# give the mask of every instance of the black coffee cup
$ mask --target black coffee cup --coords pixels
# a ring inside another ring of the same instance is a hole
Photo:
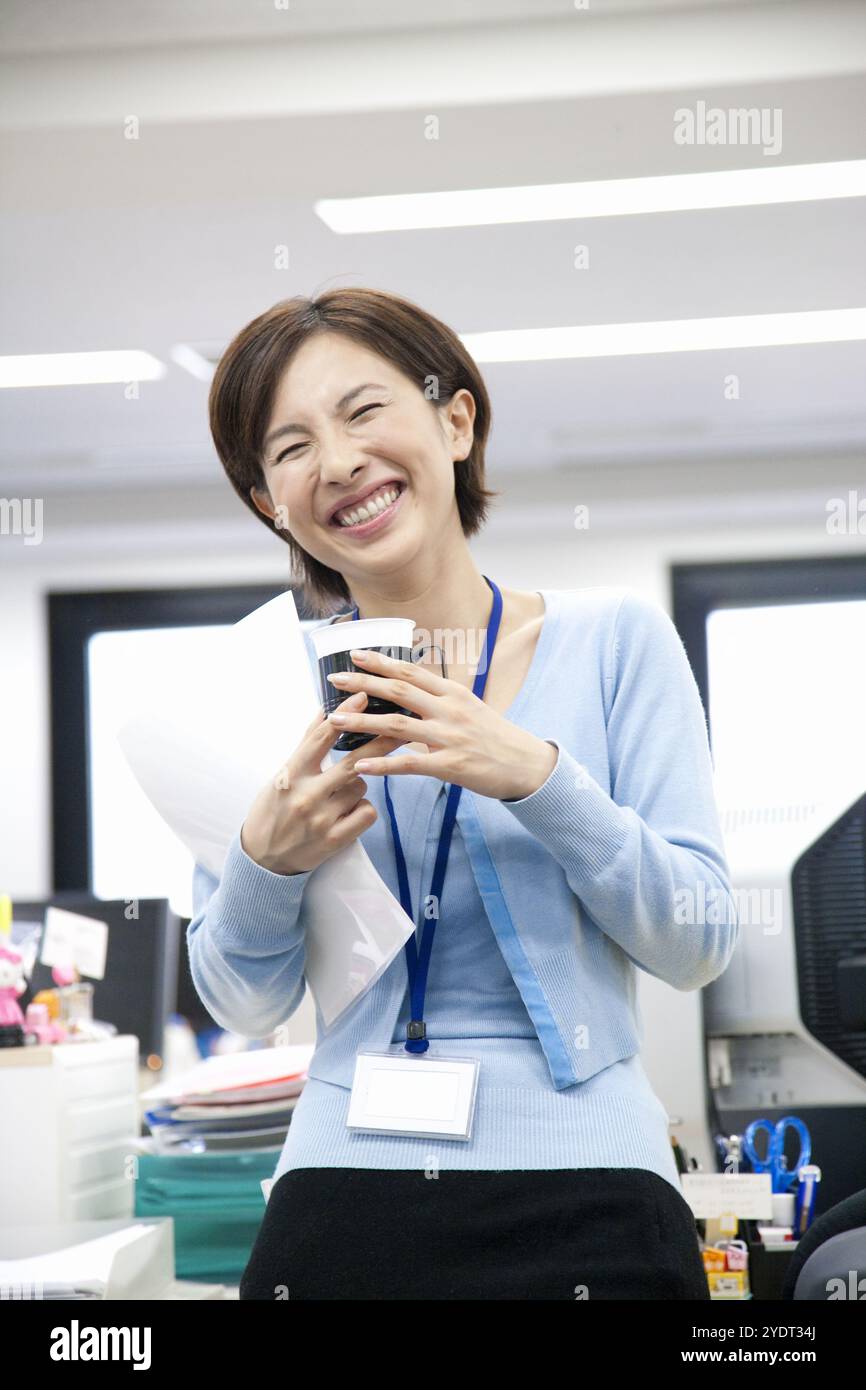
[[[322,704],[327,718],[352,692],[338,689],[327,678],[330,674],[340,672],[364,672],[364,668],[355,666],[349,654],[351,650],[374,650],[398,660],[409,661],[416,659],[413,653],[414,619],[383,617],[328,624],[312,630],[311,636],[317,657]],[[361,713],[376,715],[398,713],[417,718],[417,714],[380,697],[369,694]],[[371,741],[377,735],[356,731],[343,731],[333,747],[338,751],[352,751]]]

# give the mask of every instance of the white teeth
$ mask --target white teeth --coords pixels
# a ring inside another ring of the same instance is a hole
[[[341,526],[348,527],[370,519],[391,505],[399,494],[399,488],[393,487],[384,490],[350,512],[337,512],[336,519]]]

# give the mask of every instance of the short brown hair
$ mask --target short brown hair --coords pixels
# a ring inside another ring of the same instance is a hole
[[[391,293],[365,288],[334,288],[313,299],[298,296],[277,303],[237,333],[218,363],[209,394],[209,423],[216,451],[235,490],[252,512],[290,546],[294,568],[299,571],[308,607],[321,614],[332,612],[352,601],[343,575],[316,560],[300,547],[287,530],[257,510],[249,489],[268,492],[262,464],[263,442],[279,381],[294,355],[308,338],[320,332],[340,333],[389,360],[426,395],[432,378],[436,385],[435,407],[465,388],[473,395],[476,408],[473,445],[466,460],[455,462],[455,494],[464,536],[474,535],[485,521],[491,500],[500,494],[485,487],[485,449],[491,422],[490,400],[481,373],[454,330],[415,304]]]

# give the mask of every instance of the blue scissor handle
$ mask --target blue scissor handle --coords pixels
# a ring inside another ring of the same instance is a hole
[[[774,1127],[765,1119],[757,1119],[749,1123],[744,1134],[743,1149],[751,1164],[753,1171],[758,1172],[768,1171],[771,1165],[774,1134]],[[767,1131],[767,1146],[766,1157],[761,1158],[755,1147],[755,1139],[758,1132]]]
[[[798,1170],[811,1159],[811,1141],[809,1132],[803,1121],[795,1116],[785,1116],[774,1127],[765,1119],[758,1119],[750,1123],[745,1132],[743,1147],[754,1171],[760,1173],[769,1172],[771,1176],[771,1186],[774,1193],[785,1192],[797,1179]],[[786,1131],[790,1126],[799,1136],[800,1148],[796,1162],[789,1168],[785,1152]],[[767,1154],[762,1158],[756,1151],[754,1141],[756,1133],[767,1130]]]

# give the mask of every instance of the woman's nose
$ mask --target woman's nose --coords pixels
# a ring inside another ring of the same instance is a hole
[[[322,482],[338,484],[344,487],[357,479],[362,472],[363,464],[359,460],[356,446],[349,442],[341,444],[322,445],[319,454],[319,471]]]

